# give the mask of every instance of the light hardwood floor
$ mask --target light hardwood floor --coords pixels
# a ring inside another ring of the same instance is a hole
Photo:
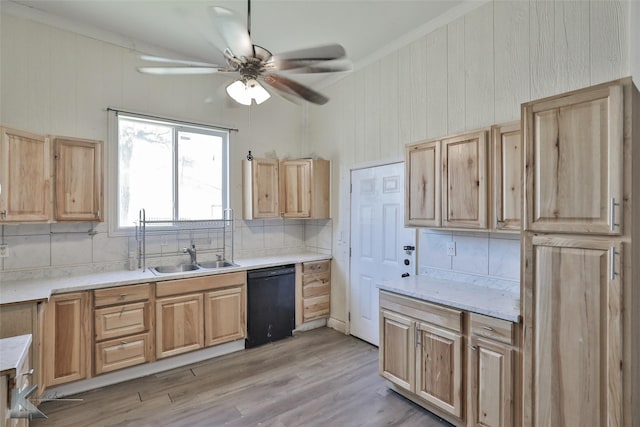
[[[326,328],[321,328],[270,344],[162,373],[77,395],[81,402],[49,402],[41,404],[40,409],[49,416],[49,420],[33,420],[30,426],[258,426],[407,426],[440,427],[450,425],[388,389],[383,379],[377,375],[378,357],[377,348],[357,339]]]

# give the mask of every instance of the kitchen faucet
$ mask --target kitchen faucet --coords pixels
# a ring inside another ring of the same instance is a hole
[[[191,259],[191,263],[192,265],[196,265],[197,263],[197,256],[195,244],[193,244],[192,243],[191,248],[187,247],[183,248],[183,252],[189,254]]]

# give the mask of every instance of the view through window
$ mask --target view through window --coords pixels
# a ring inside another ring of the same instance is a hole
[[[152,120],[131,115],[118,114],[118,183],[117,187],[118,219],[118,228],[132,227],[138,219],[140,209],[144,208],[148,219],[175,220],[196,220],[221,219],[227,204],[227,159],[228,131],[215,128],[188,126],[168,121]]]

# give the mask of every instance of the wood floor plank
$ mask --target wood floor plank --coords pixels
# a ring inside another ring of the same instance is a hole
[[[83,400],[79,402],[46,402],[39,407],[50,418],[46,420],[32,420],[31,426],[213,426],[224,425],[230,427],[265,426],[279,427],[302,426],[308,427],[345,426],[416,426],[437,427],[450,426],[446,422],[388,389],[384,380],[378,374],[378,348],[325,327],[299,334],[287,339],[157,374],[73,396]]]

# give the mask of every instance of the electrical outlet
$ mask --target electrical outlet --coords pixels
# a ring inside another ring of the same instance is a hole
[[[9,248],[7,244],[0,244],[0,258],[5,258],[9,256]]]
[[[456,256],[456,242],[454,241],[452,241],[447,243],[447,255],[450,256]]]

